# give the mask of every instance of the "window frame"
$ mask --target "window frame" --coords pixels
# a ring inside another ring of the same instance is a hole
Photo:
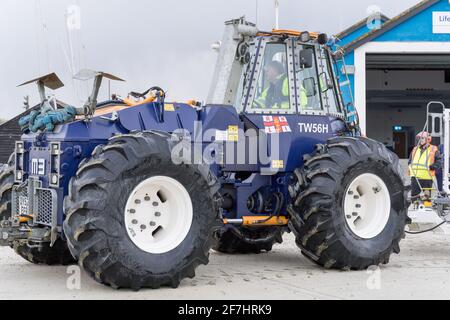
[[[334,88],[335,94],[337,98],[338,108],[337,107],[338,115],[346,117],[346,108],[347,108],[344,104],[344,102],[341,89],[340,84],[337,78],[337,73],[333,72],[329,75],[335,86]],[[334,71],[335,69],[335,61],[333,57],[329,51],[327,51],[328,59],[327,59],[330,71]]]
[[[321,93],[322,97],[323,105],[323,109],[326,110],[326,114],[337,117],[346,117],[343,111],[343,107],[341,97],[337,90],[339,85],[334,75],[334,68],[331,62],[331,57],[329,51],[325,48],[319,46],[317,49],[318,53],[318,58],[317,56],[318,64],[318,72],[320,70],[319,74],[325,73],[329,81],[333,83],[333,88]],[[330,111],[330,104],[326,102],[329,100],[329,93],[331,89],[332,95],[334,99],[336,107],[335,111]],[[321,62],[325,59],[325,63]]]
[[[288,41],[280,41],[280,37],[265,37],[260,39],[260,45],[259,52],[257,51],[253,60],[252,63],[254,65],[253,78],[249,80],[243,92],[249,92],[248,97],[243,99],[243,112],[250,115],[254,114],[257,115],[275,115],[273,114],[282,115],[297,114],[297,109],[295,93],[294,68],[293,69],[294,62],[292,42]],[[269,44],[281,44],[285,46],[286,51],[287,75],[289,90],[289,101],[290,109],[262,109],[252,108],[253,102],[257,96],[258,82],[263,71],[265,59],[266,49]]]
[[[297,71],[300,72],[302,71],[298,69],[300,67],[299,63],[295,62],[295,77],[297,97],[297,109],[299,115],[327,115],[327,110],[325,110],[323,100],[322,94],[320,88],[319,79],[318,58],[316,50],[316,46],[309,43],[305,43],[297,41],[295,47],[295,60],[299,55],[301,50],[306,49],[313,49],[314,55],[314,66],[316,77],[316,84],[317,94],[319,97],[319,101],[321,109],[319,110],[312,110],[310,109],[302,110],[300,100],[301,99],[300,94],[300,83],[298,82]]]

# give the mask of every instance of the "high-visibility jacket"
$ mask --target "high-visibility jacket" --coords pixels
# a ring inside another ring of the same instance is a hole
[[[414,148],[411,157],[410,173],[411,177],[415,177],[421,180],[433,180],[435,174],[435,170],[430,170],[430,166],[431,166],[435,163],[436,153],[438,152],[438,148],[436,146],[430,145],[425,151],[417,147]]]
[[[302,110],[306,108],[308,104],[308,98],[306,90],[303,86],[304,85],[300,84],[300,105],[302,109]]]
[[[255,101],[258,106],[265,109],[290,109],[289,94],[289,86],[288,79],[286,75],[280,75],[277,79],[274,84],[271,83],[262,93],[260,97]]]

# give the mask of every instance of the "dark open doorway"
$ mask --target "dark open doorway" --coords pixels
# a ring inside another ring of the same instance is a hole
[[[367,136],[383,143],[396,152],[400,158],[406,159],[415,144],[415,135],[423,130],[426,120],[426,106],[431,100],[440,101],[450,107],[450,55],[408,54],[367,54],[367,77],[366,81],[367,95]]]

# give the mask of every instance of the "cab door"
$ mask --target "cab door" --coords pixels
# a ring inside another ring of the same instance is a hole
[[[297,86],[298,98],[298,112],[299,116],[296,135],[292,146],[295,151],[295,157],[302,159],[304,154],[310,154],[314,149],[317,144],[322,144],[332,137],[338,132],[344,130],[345,125],[342,120],[330,115],[331,104],[336,110],[336,104],[332,104],[333,91],[328,71],[327,56],[323,53],[325,49],[321,46],[317,44],[301,43],[297,41],[294,56],[298,58],[298,62],[295,66],[295,78]],[[297,166],[301,165],[301,159],[294,164]],[[333,113],[337,115],[337,111]]]
[[[259,155],[259,169],[263,173],[271,174],[279,172],[288,171],[293,159],[293,154],[291,146],[298,132],[298,119],[296,89],[294,70],[293,66],[295,62],[294,55],[294,44],[290,39],[281,42],[278,37],[260,39],[262,41],[260,50],[262,54],[256,56],[255,63],[255,69],[253,77],[244,90],[247,89],[247,94],[244,93],[243,106],[243,117],[248,129],[258,130],[258,134],[260,147],[257,151]],[[249,153],[255,152],[251,145]],[[265,144],[265,151],[261,146]]]

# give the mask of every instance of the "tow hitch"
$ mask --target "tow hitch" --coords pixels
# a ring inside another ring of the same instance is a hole
[[[7,220],[0,222],[0,246],[11,246],[14,241],[19,240],[25,240],[30,236],[31,229],[24,227],[20,225],[20,219],[16,217],[13,221]]]

